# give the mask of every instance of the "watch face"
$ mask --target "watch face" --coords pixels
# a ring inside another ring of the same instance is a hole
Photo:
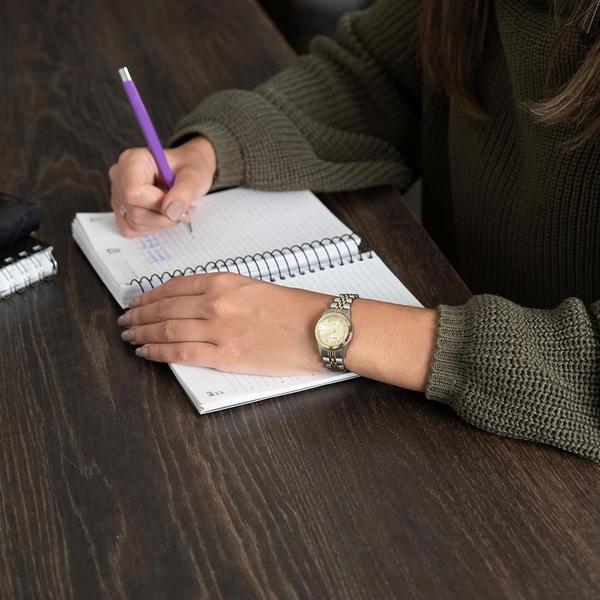
[[[351,334],[351,322],[346,316],[338,312],[326,314],[318,320],[315,330],[315,335],[320,346],[332,350],[338,349],[348,342]]]

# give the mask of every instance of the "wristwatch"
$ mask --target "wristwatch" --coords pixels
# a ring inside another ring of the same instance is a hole
[[[344,361],[348,345],[352,338],[351,307],[354,300],[358,298],[357,294],[344,293],[338,296],[331,302],[330,306],[322,315],[317,322],[315,328],[315,335],[318,347],[325,367],[334,371],[347,372]]]

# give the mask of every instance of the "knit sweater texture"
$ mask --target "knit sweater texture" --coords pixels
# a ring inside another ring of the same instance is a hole
[[[496,0],[484,60],[478,72],[477,91],[488,119],[474,121],[444,96],[427,91],[419,69],[417,24],[420,8],[417,0],[380,0],[370,9],[343,17],[336,40],[315,38],[309,53],[253,91],[226,90],[209,97],[180,122],[171,143],[178,144],[195,134],[208,137],[217,151],[218,169],[215,188],[239,185],[261,189],[339,191],[391,183],[402,191],[422,175],[424,223],[475,294],[464,306],[440,306],[437,340],[425,396],[448,404],[465,420],[490,432],[550,444],[600,462],[600,301],[600,140],[596,138],[573,151],[564,150],[576,131],[570,126],[546,126],[536,122],[527,106],[546,97],[546,78],[557,39],[546,0]],[[572,75],[587,51],[574,32],[568,51],[557,58],[552,83],[558,87]]]

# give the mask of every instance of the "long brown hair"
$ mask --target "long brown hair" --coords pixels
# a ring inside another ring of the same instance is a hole
[[[553,0],[553,14],[556,32],[555,56],[549,61],[546,97],[538,99],[528,107],[539,121],[550,125],[567,124],[574,126],[573,145],[579,145],[600,135],[600,55],[599,14],[589,28],[596,0]],[[477,70],[483,59],[488,31],[493,18],[493,0],[422,0],[421,29],[421,58],[425,78],[432,87],[447,94],[464,110],[475,118],[486,118],[477,96],[476,89]],[[553,68],[562,52],[574,50],[581,43],[585,48],[585,57],[569,80],[553,85]]]

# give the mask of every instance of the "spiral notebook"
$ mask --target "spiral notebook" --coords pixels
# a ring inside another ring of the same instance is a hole
[[[299,287],[334,295],[344,292],[354,292],[363,297],[401,304],[420,306],[418,301],[372,251],[361,252],[361,239],[335,216],[311,192],[264,192],[238,188],[208,195],[200,200],[191,223],[192,231],[180,226],[141,238],[125,239],[118,232],[112,213],[78,213],[72,224],[73,237],[115,299],[123,308],[139,294],[176,276],[219,271],[229,271],[293,287]],[[171,364],[172,370],[199,412],[204,413],[340,381],[356,375],[349,373],[336,374],[325,371],[299,377],[268,377],[221,373],[211,369]]]
[[[47,244],[30,236],[0,251],[0,299],[6,298],[53,276],[57,271],[57,264],[52,252],[53,248]]]

